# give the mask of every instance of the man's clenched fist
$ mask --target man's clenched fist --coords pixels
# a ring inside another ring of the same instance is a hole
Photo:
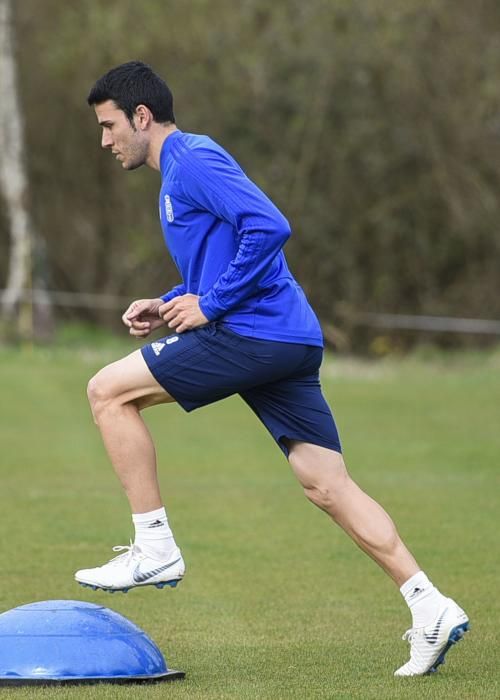
[[[174,298],[160,306],[158,312],[160,316],[167,325],[178,333],[196,328],[206,324],[209,322],[201,310],[199,304],[199,296],[192,294],[186,294]]]

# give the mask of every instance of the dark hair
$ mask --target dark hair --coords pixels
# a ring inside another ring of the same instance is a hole
[[[149,65],[138,61],[132,61],[120,65],[110,70],[99,79],[92,88],[87,98],[88,105],[99,104],[108,100],[113,100],[124,113],[132,124],[135,111],[138,105],[143,104],[150,109],[155,121],[161,123],[169,122],[175,123],[173,108],[173,96],[165,81],[156,74]]]

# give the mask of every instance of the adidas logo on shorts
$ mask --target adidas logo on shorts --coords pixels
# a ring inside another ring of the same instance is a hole
[[[165,347],[165,343],[161,342],[152,342],[151,346],[156,356],[160,356],[159,355],[164,347]]]
[[[165,342],[152,342],[151,346],[156,356],[159,356],[164,347],[173,343],[177,342],[180,338],[177,336],[171,336],[167,338],[166,337]]]

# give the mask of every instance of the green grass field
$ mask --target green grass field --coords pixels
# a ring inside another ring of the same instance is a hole
[[[73,581],[74,569],[104,563],[115,544],[127,544],[131,531],[128,508],[106,458],[86,403],[85,384],[98,367],[123,353],[124,345],[85,348],[77,339],[58,349],[0,350],[2,573],[0,580],[0,611],[36,600],[77,599],[104,604],[132,619],[156,640],[171,667],[187,671],[186,681],[152,686],[3,689],[1,695],[11,698],[249,698],[275,699],[340,698],[499,698],[499,555],[500,353],[422,356],[374,363],[328,358],[323,373],[325,391],[335,411],[351,473],[394,517],[406,541],[432,580],[466,607],[473,627],[436,676],[416,679],[393,679],[393,670],[407,659],[408,648],[400,636],[409,625],[409,613],[393,584],[322,514],[305,500],[283,457],[251,412],[237,397],[188,415],[176,406],[156,407],[145,414],[157,442],[162,483],[169,516],[188,565],[188,574],[177,590],[149,588],[112,596],[78,587]]]

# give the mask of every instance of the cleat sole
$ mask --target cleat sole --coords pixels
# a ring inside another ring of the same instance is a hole
[[[171,580],[173,581],[162,582],[154,584],[156,588],[161,589],[162,589],[166,586],[170,587],[175,588],[179,582],[179,580]]]
[[[154,586],[159,589],[162,589],[167,586],[173,588],[177,587],[178,583],[183,579],[170,580],[172,581],[159,582],[155,584],[146,584],[119,589],[120,588],[113,589],[100,586],[94,585],[88,583],[77,581],[78,584],[84,588],[89,588],[95,591],[100,590],[112,594],[116,592],[128,593],[131,588],[143,588],[150,585]]]
[[[439,666],[445,664],[445,656],[452,646],[458,643],[469,629],[469,622],[467,621],[453,628],[450,633],[448,640],[440,655],[426,673],[425,675],[428,675],[437,672]]]

